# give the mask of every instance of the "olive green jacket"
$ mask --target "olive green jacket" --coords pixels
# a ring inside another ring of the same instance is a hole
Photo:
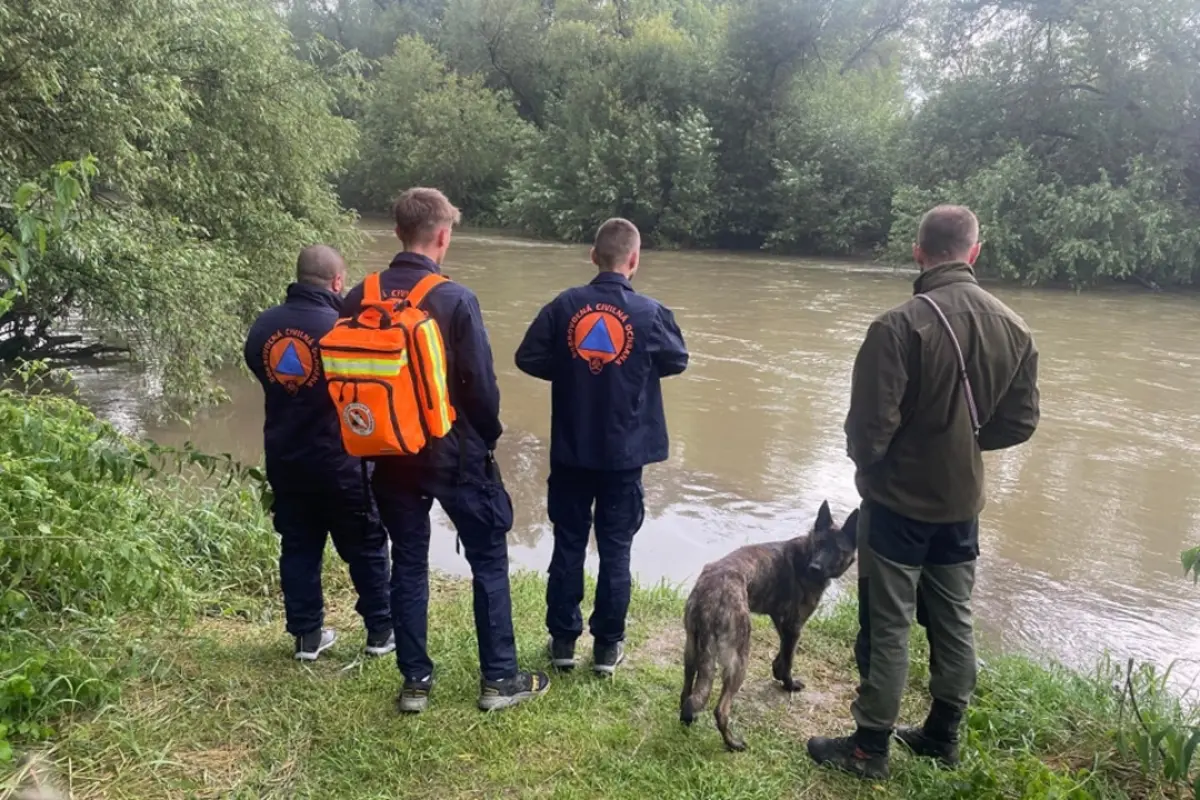
[[[914,294],[925,293],[939,305],[959,340],[982,427],[976,440],[959,375],[958,360],[951,340],[933,309],[917,296],[879,316],[871,325],[854,364],[850,408],[845,425],[848,454],[857,467],[856,483],[861,496],[915,520],[932,523],[962,522],[976,517],[985,505],[984,474],[981,451],[1008,448],[1028,441],[1039,422],[1038,355],[1031,332],[1019,316],[977,284],[972,267],[964,263],[951,263],[925,270],[914,282]]]

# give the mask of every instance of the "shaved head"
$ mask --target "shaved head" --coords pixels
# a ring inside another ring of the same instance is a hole
[[[975,214],[965,206],[951,205],[941,205],[930,210],[923,217],[918,231],[917,246],[929,262],[936,262],[973,261],[979,238],[979,225]]]
[[[596,234],[593,247],[593,259],[596,266],[605,271],[613,271],[627,265],[640,247],[641,243],[640,233],[634,223],[622,218],[612,218],[603,223]]]
[[[297,259],[296,278],[298,283],[325,289],[333,289],[339,277],[344,276],[347,268],[344,259],[337,250],[326,245],[315,245],[304,248]]]

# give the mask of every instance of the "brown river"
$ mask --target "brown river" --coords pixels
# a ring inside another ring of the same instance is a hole
[[[1032,325],[1041,351],[1042,424],[1030,444],[988,457],[989,501],[984,516],[976,615],[990,646],[1041,654],[1086,669],[1106,652],[1160,662],[1200,659],[1200,589],[1182,576],[1178,552],[1200,536],[1200,298],[1133,293],[1075,293],[998,287],[993,290]],[[672,448],[670,461],[646,470],[647,520],[634,545],[634,568],[641,583],[689,584],[705,563],[745,543],[791,537],[805,529],[826,497],[840,519],[858,502],[842,433],[853,356],[871,318],[910,294],[912,274],[874,267],[710,253],[647,252],[635,286],[673,307],[692,355],[690,370],[665,385]],[[498,453],[516,510],[511,556],[516,565],[544,571],[552,549],[545,509],[549,423],[549,387],[516,371],[512,356],[529,321],[556,292],[593,276],[586,249],[463,233],[453,243],[445,271],[479,294],[494,349],[506,429]],[[261,395],[256,383],[236,372],[225,378],[232,401],[186,424],[151,424],[148,387],[137,387],[127,372],[80,373],[85,400],[125,431],[256,462],[261,452]],[[444,516],[437,511],[432,558],[434,566],[463,575],[467,570]],[[384,225],[374,222],[370,247],[352,264],[356,274],[387,265],[396,244]],[[1200,670],[1186,662],[1177,669],[1190,677]]]

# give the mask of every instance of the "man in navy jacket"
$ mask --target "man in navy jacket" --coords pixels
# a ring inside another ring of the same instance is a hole
[[[267,473],[274,495],[274,525],[281,538],[280,572],[288,631],[295,637],[295,658],[312,662],[337,639],[333,629],[323,629],[324,611],[321,583],[321,566],[327,535],[331,535],[337,551],[346,562],[359,597],[357,608],[367,627],[367,654],[380,656],[395,649],[388,593],[389,574],[386,535],[375,508],[362,462],[345,454],[337,415],[320,364],[318,341],[333,327],[339,315],[347,265],[334,249],[320,245],[303,249],[297,263],[297,280],[288,287],[286,301],[260,315],[249,331],[243,358],[263,387],[265,398],[264,438]]]
[[[430,510],[436,498],[455,526],[473,574],[474,614],[482,677],[479,707],[484,710],[504,708],[544,693],[549,685],[548,675],[518,670],[511,609],[507,540],[513,521],[512,503],[497,471],[492,453],[502,432],[499,411],[500,400],[491,349],[478,301],[471,289],[452,281],[437,285],[420,305],[438,324],[445,344],[449,398],[457,416],[450,433],[414,456],[392,456],[375,459],[374,490],[392,543],[393,567],[391,597],[397,643],[397,661],[405,680],[398,701],[400,711],[415,714],[425,710],[433,684],[433,664],[427,652],[429,581]],[[379,278],[383,297],[402,299],[427,275],[439,272],[460,214],[440,190],[416,187],[403,193],[394,205],[396,233],[403,247]],[[364,289],[360,283],[346,298],[343,316],[352,317],[360,311]]]
[[[590,284],[567,290],[542,309],[527,332],[515,356],[518,369],[552,384],[552,428],[548,510],[554,529],[555,544],[549,572],[546,619],[553,665],[563,670],[575,667],[575,641],[583,629],[580,605],[583,598],[586,547],[594,516],[600,564],[595,605],[589,624],[594,639],[593,668],[600,675],[611,675],[624,657],[624,633],[631,588],[630,555],[632,540],[644,521],[643,466],[668,458],[668,440],[660,379],[684,372],[689,356],[672,312],[657,301],[634,291],[630,282],[639,267],[640,235],[635,225],[624,219],[610,219],[599,228],[590,257],[600,272]]]

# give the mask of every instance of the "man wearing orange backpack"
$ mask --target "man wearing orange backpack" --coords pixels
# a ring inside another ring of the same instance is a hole
[[[413,188],[401,195],[394,205],[395,230],[403,248],[385,271],[371,276],[348,294],[338,326],[322,340],[322,357],[334,402],[341,416],[343,441],[348,452],[369,458],[375,465],[373,484],[380,512],[392,542],[391,602],[399,667],[405,680],[397,702],[401,712],[418,713],[426,709],[434,681],[434,666],[427,651],[430,511],[435,498],[454,524],[473,574],[474,613],[481,671],[480,709],[502,709],[545,693],[550,683],[546,673],[518,670],[511,612],[507,538],[513,519],[511,502],[492,457],[502,430],[499,414],[499,392],[490,344],[477,298],[469,289],[442,276],[440,267],[461,214],[437,189]]]

